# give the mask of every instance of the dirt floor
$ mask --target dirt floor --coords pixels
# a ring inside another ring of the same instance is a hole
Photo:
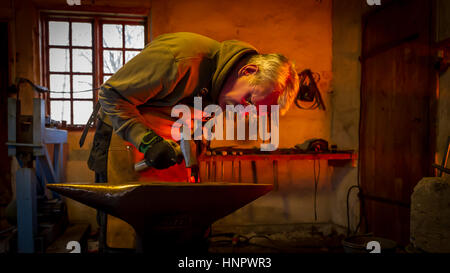
[[[276,227],[271,227],[264,229],[257,229],[233,227],[219,227],[213,228],[209,241],[210,241],[209,253],[214,253],[343,253],[342,240],[346,237],[329,228],[312,226],[303,226],[299,228],[294,227],[281,231]]]

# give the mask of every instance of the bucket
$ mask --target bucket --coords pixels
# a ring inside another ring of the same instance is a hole
[[[345,238],[342,242],[343,246],[346,253],[370,253],[372,250],[372,248],[367,249],[367,244],[372,241],[375,241],[379,243],[381,248],[380,253],[395,253],[397,245],[396,242],[385,238],[370,236],[372,235],[356,235]]]

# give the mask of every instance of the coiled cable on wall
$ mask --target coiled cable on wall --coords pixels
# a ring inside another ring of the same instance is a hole
[[[323,110],[325,110],[325,105],[323,101],[319,90],[316,83],[320,81],[320,73],[313,73],[310,69],[306,69],[298,74],[300,82],[299,87],[296,98],[295,98],[294,102],[297,107],[304,110],[313,110],[322,107]],[[303,102],[301,101],[312,102],[311,106],[302,106],[300,102]]]

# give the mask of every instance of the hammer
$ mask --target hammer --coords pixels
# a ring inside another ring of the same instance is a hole
[[[185,161],[186,167],[188,170],[188,182],[195,183],[199,183],[199,172],[195,142],[192,140],[185,140],[181,133],[180,149],[176,149],[176,156],[177,158],[181,153]],[[137,163],[136,163],[134,167],[135,171],[139,172],[145,170],[150,167],[145,160],[143,160]]]

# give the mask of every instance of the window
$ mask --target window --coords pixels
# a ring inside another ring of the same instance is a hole
[[[143,20],[124,18],[111,18],[93,17],[89,18],[52,16],[46,15],[43,20],[44,26],[43,44],[44,48],[44,80],[51,92],[48,97],[48,109],[51,119],[65,124],[69,127],[78,127],[86,124],[97,98],[97,88],[127,62],[135,56],[143,49],[146,42],[145,25]]]
[[[103,38],[102,42],[103,68],[103,81],[105,81],[123,65],[139,53],[139,52],[144,46],[144,27],[140,25],[112,24],[102,24],[102,30]]]

